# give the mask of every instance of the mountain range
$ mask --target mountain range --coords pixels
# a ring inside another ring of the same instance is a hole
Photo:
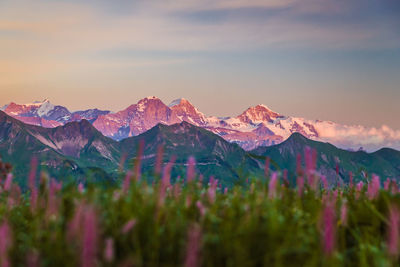
[[[145,98],[118,112],[113,112],[96,109],[90,109],[83,111],[70,112],[66,107],[51,104],[49,100],[27,104],[10,103],[2,108],[5,113],[28,124],[51,128],[63,125],[67,123],[84,119],[89,121],[92,125],[104,135],[118,141],[128,137],[136,136],[147,131],[159,123],[167,125],[172,125],[184,121],[212,132],[231,142],[236,143],[246,150],[251,150],[261,146],[269,146],[281,143],[293,133],[297,132],[310,139],[331,143],[341,148],[349,150],[358,150],[375,151],[383,147],[388,147],[400,149],[400,131],[396,131],[384,126],[380,128],[370,128],[358,125],[343,125],[328,121],[312,120],[296,117],[286,116],[273,111],[264,105],[257,105],[249,108],[237,116],[233,117],[223,117],[207,116],[201,112],[191,103],[187,100],[182,98],[174,101],[168,105],[164,104],[161,100],[154,96]]]
[[[144,173],[152,173],[154,168],[159,147],[164,147],[163,160],[164,164],[174,158],[173,171],[173,177],[179,176],[184,177],[189,156],[195,156],[197,173],[202,175],[207,179],[212,175],[224,184],[229,186],[237,183],[243,183],[247,177],[262,177],[266,157],[271,158],[271,169],[279,171],[286,169],[289,173],[289,177],[295,177],[297,155],[302,154],[308,146],[316,150],[318,162],[317,169],[332,182],[337,180],[336,166],[339,166],[339,176],[343,181],[348,181],[348,171],[352,171],[356,179],[362,179],[368,174],[375,173],[384,178],[400,179],[400,152],[392,149],[382,149],[373,153],[362,151],[354,152],[337,148],[331,144],[311,140],[298,133],[294,133],[286,140],[276,145],[265,147],[259,147],[251,151],[246,151],[237,144],[229,142],[220,136],[201,127],[182,121],[171,125],[157,124],[149,130],[137,135],[118,141],[105,136],[94,127],[90,122],[85,119],[68,123],[54,128],[48,128],[26,124],[0,111],[0,155],[4,161],[12,163],[16,179],[22,184],[26,183],[26,178],[29,172],[31,159],[35,157],[39,160],[41,169],[56,177],[72,176],[77,180],[82,180],[91,175],[98,180],[116,181],[122,161],[126,163],[121,166],[126,170],[132,167],[132,162],[136,157],[141,143],[144,143],[142,158],[142,169]]]

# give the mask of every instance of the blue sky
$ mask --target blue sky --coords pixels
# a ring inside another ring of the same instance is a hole
[[[0,3],[0,96],[3,104],[11,101],[28,102],[48,97],[52,102],[76,109],[95,107],[119,110],[148,95],[156,95],[167,103],[175,98],[184,97],[190,100],[207,115],[236,115],[249,106],[262,103],[283,114],[378,127],[384,124],[400,130],[400,105],[400,1],[396,0],[205,0],[158,0],[154,1],[102,0],[75,1],[53,0],[5,0]]]

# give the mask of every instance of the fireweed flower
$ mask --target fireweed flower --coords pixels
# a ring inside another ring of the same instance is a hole
[[[137,222],[136,219],[132,219],[130,220],[126,223],[123,226],[121,230],[122,234],[126,234],[130,232],[133,229]]]
[[[206,211],[206,209],[200,200],[199,199],[196,203],[196,205],[202,217],[205,215]]]
[[[8,173],[5,181],[4,184],[4,190],[6,191],[10,191],[11,189],[13,176],[10,172],[9,175]]]
[[[131,180],[133,176],[133,173],[131,171],[127,171],[123,182],[122,188],[122,192],[125,194],[129,191]]]
[[[195,158],[192,156],[190,156],[187,163],[187,183],[189,183],[193,181],[195,176],[195,163],[196,165]]]
[[[277,191],[278,179],[276,171],[275,173],[274,171],[269,182],[268,189],[268,197],[271,199],[277,197]]]
[[[171,187],[171,183],[170,181],[171,177],[171,173],[173,165],[174,165],[175,157],[172,157],[169,163],[164,167],[159,194],[159,205],[163,204],[164,202],[165,196],[167,189]]]
[[[283,179],[285,186],[289,187],[290,185],[288,178],[288,172],[285,168],[285,170],[283,170]]]
[[[325,203],[322,213],[321,230],[321,237],[323,241],[323,248],[325,255],[329,255],[328,256],[332,254],[335,248],[335,214],[334,205],[333,201],[332,201],[328,199]]]
[[[186,253],[184,265],[186,267],[196,267],[200,266],[201,262],[200,255],[201,250],[202,234],[201,229],[199,225],[192,225],[188,230],[187,236]]]
[[[78,191],[79,193],[83,193],[84,191],[84,185],[80,182],[78,185]]]
[[[105,241],[104,256],[104,260],[105,258],[106,262],[111,263],[114,259],[114,243],[113,238],[107,238]]]
[[[387,178],[385,182],[384,180],[384,189],[385,191],[389,191],[390,185],[391,182],[389,178]]]
[[[90,206],[88,206],[85,212],[83,226],[83,240],[82,249],[81,262],[83,267],[89,267],[96,266],[97,256],[98,233],[97,224],[97,215],[94,208]]]
[[[389,255],[394,256],[392,257],[397,257],[399,253],[399,234],[400,214],[399,209],[395,206],[391,206],[389,210],[389,225],[387,241],[387,247]]]
[[[38,199],[38,190],[36,186],[36,175],[38,163],[38,161],[36,157],[33,157],[31,161],[31,166],[30,172],[28,178],[28,182],[29,188],[31,192],[30,200],[31,210],[32,212],[36,210]]]
[[[216,193],[218,182],[219,181],[213,178],[215,177],[211,176],[210,179],[210,184],[208,190],[208,194],[209,200],[212,204],[214,202],[216,197]]]
[[[378,176],[374,175],[373,174],[371,182],[368,184],[368,188],[367,193],[369,198],[372,199],[376,198],[379,192],[380,186],[380,180]]]
[[[7,202],[8,209],[10,209],[15,206],[20,204],[21,191],[20,187],[16,184],[12,184],[11,187],[10,194],[8,195]]]
[[[352,188],[353,188],[353,175],[351,171],[349,173],[349,187]]]
[[[49,217],[58,213],[59,205],[59,201],[56,194],[61,190],[62,184],[51,178],[48,193],[47,209],[46,212],[47,217]]]

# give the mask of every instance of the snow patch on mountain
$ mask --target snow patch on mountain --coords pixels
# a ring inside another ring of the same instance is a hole
[[[8,106],[8,104],[5,105],[0,108],[1,111],[4,111]]]
[[[52,104],[51,104],[49,100],[46,100],[46,101],[42,103],[37,111],[37,114],[41,117],[46,116],[53,110],[55,106]]]

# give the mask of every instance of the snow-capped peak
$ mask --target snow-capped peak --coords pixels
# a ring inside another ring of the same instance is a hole
[[[254,107],[255,108],[262,108],[267,110],[272,111],[269,107],[263,104],[259,104]]]
[[[250,123],[252,123],[271,122],[277,118],[282,116],[281,115],[269,109],[267,106],[263,105],[257,105],[249,108],[240,115],[237,118],[243,122]]]
[[[49,114],[49,112],[53,110],[55,106],[52,104],[50,102],[47,98],[46,100],[44,100],[37,111],[37,114],[41,117],[45,116]]]

